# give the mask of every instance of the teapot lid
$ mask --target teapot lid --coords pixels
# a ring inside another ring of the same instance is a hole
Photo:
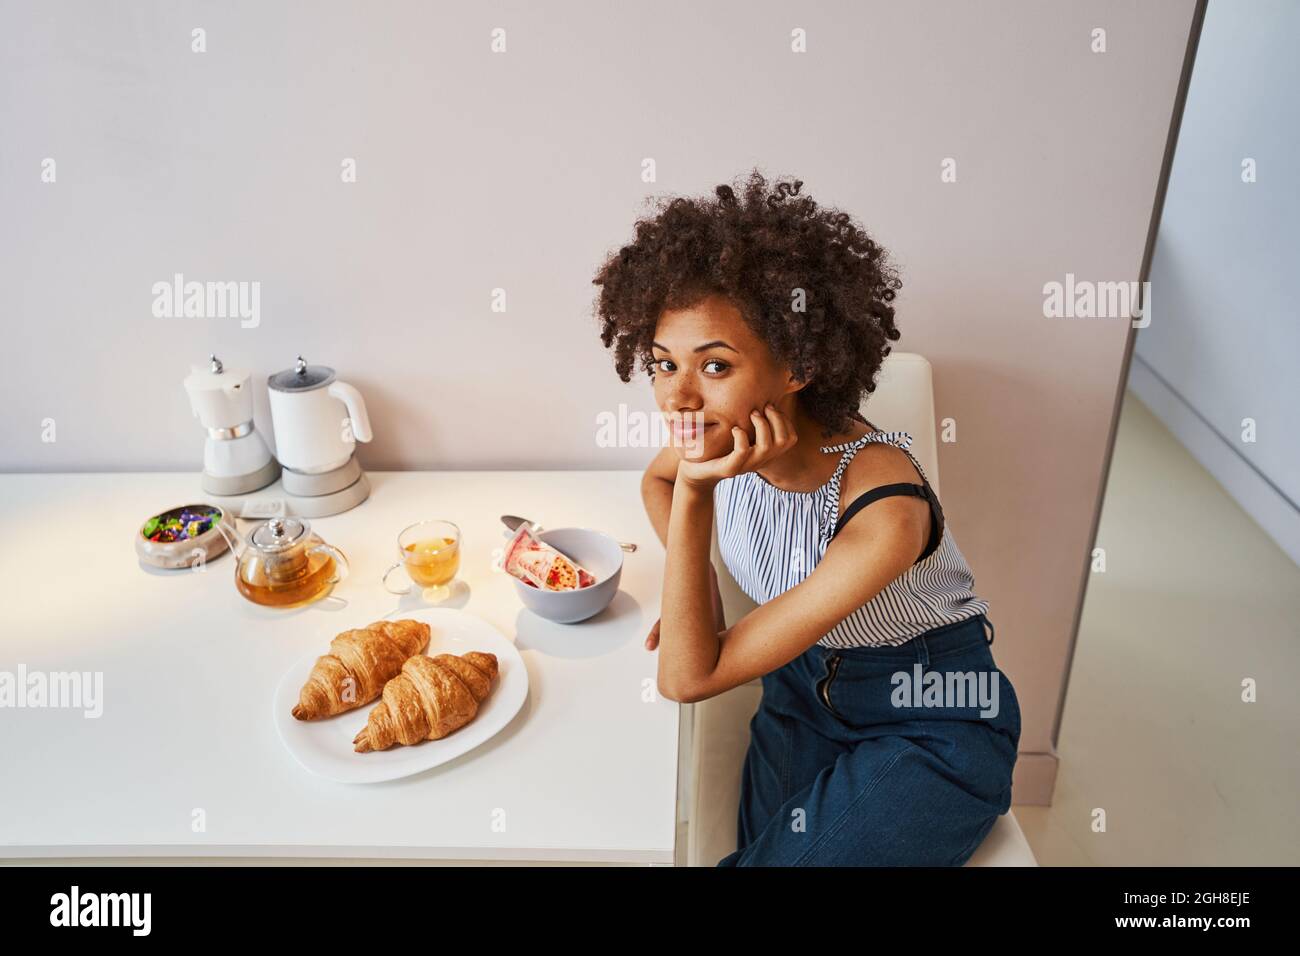
[[[333,382],[335,377],[334,369],[324,366],[308,365],[302,356],[298,356],[293,368],[280,371],[268,377],[268,389],[284,392],[299,392],[323,387]]]
[[[309,528],[305,521],[292,517],[277,517],[259,525],[250,538],[250,543],[260,551],[274,553],[288,549],[301,542],[307,535]]]

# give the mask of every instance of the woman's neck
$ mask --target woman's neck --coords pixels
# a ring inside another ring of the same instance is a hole
[[[792,422],[798,437],[797,443],[784,454],[759,470],[759,475],[770,484],[780,489],[793,492],[805,492],[815,490],[829,481],[839,463],[840,457],[822,452],[820,447],[851,442],[873,431],[870,426],[855,420],[849,430],[837,433],[828,438],[822,437],[822,426],[805,414],[795,395],[791,394],[777,406]]]

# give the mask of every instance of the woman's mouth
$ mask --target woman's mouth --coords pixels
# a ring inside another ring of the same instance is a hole
[[[716,426],[716,422],[705,422],[695,415],[685,415],[683,416],[673,416],[670,424],[673,437],[680,441],[692,441],[702,436],[707,429]]]

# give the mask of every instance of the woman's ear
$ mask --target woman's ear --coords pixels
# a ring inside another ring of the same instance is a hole
[[[791,373],[788,379],[786,390],[786,394],[797,392],[802,390],[811,382],[800,380],[795,373]]]

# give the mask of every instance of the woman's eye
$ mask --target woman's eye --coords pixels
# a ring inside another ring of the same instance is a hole
[[[710,359],[704,363],[703,368],[712,374],[717,375],[729,369],[729,365],[722,360]],[[653,361],[652,368],[655,372],[671,373],[677,370],[671,359],[658,359]]]

